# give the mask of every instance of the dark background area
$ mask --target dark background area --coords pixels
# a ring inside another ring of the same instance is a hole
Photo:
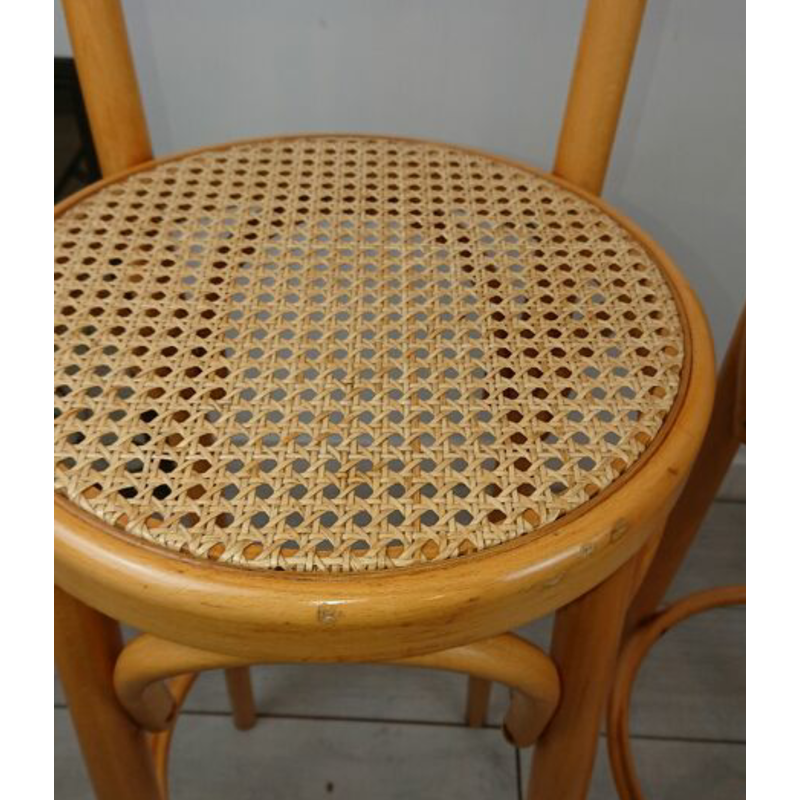
[[[57,202],[100,177],[96,155],[90,133],[73,58],[55,58],[54,69],[55,86],[54,97],[54,195]]]

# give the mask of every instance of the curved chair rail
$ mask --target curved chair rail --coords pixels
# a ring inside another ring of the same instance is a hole
[[[692,594],[669,606],[662,611],[644,620],[638,628],[630,637],[621,654],[609,702],[607,724],[607,742],[609,757],[620,800],[644,800],[644,795],[635,770],[630,743],[629,716],[630,701],[633,687],[640,665],[651,648],[661,636],[681,621],[708,610],[746,602],[746,590],[744,585],[734,585],[705,590]]]
[[[456,671],[478,678],[504,683],[512,689],[511,703],[503,725],[506,735],[517,746],[524,747],[532,744],[543,730],[556,708],[560,695],[560,682],[558,672],[552,660],[539,648],[514,634],[504,634],[487,640],[434,653],[378,663]],[[213,653],[164,640],[149,634],[142,634],[128,645],[118,659],[114,674],[114,685],[121,704],[141,727],[151,732],[165,731],[173,724],[180,704],[166,683],[166,679],[211,669],[247,666],[255,662],[239,657]]]

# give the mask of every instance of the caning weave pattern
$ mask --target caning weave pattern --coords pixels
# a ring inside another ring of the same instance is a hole
[[[632,465],[657,433],[678,392],[683,358],[682,325],[668,283],[642,245],[598,207],[536,173],[454,147],[384,138],[333,136],[267,140],[198,153],[148,168],[92,193],[56,218],[55,485],[67,498],[113,526],[167,548],[248,568],[338,572],[383,569],[458,557],[536,531],[586,502]]]

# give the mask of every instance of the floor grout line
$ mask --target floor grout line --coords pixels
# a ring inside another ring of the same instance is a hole
[[[271,719],[322,722],[349,722],[375,724],[421,726],[451,728],[468,728],[463,722],[455,722],[428,720],[358,717],[349,717],[333,715],[327,715],[272,713],[257,713],[257,719]],[[746,739],[735,739],[708,737],[697,737],[676,735],[672,736],[653,734],[631,734],[631,740],[654,741],[709,744],[746,745]],[[230,711],[184,709],[180,712],[181,716],[200,717],[231,717]],[[502,730],[502,725],[487,724],[478,730]],[[55,703],[54,710],[68,710],[67,704]],[[605,740],[607,733],[601,732],[600,737]],[[519,761],[519,748],[516,755]]]
[[[518,800],[523,800],[522,779],[521,758],[520,749],[515,746],[515,761],[517,784],[517,796]]]
[[[710,737],[670,736],[654,734],[631,734],[630,738],[632,742],[633,740],[663,742],[678,742],[690,744],[711,744],[734,745],[746,746],[746,740]],[[608,737],[604,731],[600,736],[604,739]]]
[[[351,722],[375,724],[404,725],[457,728],[464,728],[469,727],[463,722],[455,721],[381,718],[350,716],[303,714],[290,714],[277,712],[261,712],[256,714],[257,719],[268,719],[291,720],[322,722]],[[227,711],[191,709],[182,709],[179,716],[216,717],[231,718],[231,712]],[[503,727],[499,724],[486,724],[479,729],[500,731]],[[68,710],[67,704],[55,703],[53,708],[63,710]]]
[[[715,504],[735,505],[739,505],[746,506],[746,499],[724,498],[717,497],[713,502]]]

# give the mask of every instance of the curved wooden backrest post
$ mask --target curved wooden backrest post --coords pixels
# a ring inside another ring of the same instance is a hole
[[[95,146],[103,175],[107,177],[151,159],[152,153],[147,126],[126,31],[120,0],[62,0],[83,96]]]
[[[588,0],[568,98],[561,129],[553,173],[595,194],[601,192],[610,156],[647,0]]]

